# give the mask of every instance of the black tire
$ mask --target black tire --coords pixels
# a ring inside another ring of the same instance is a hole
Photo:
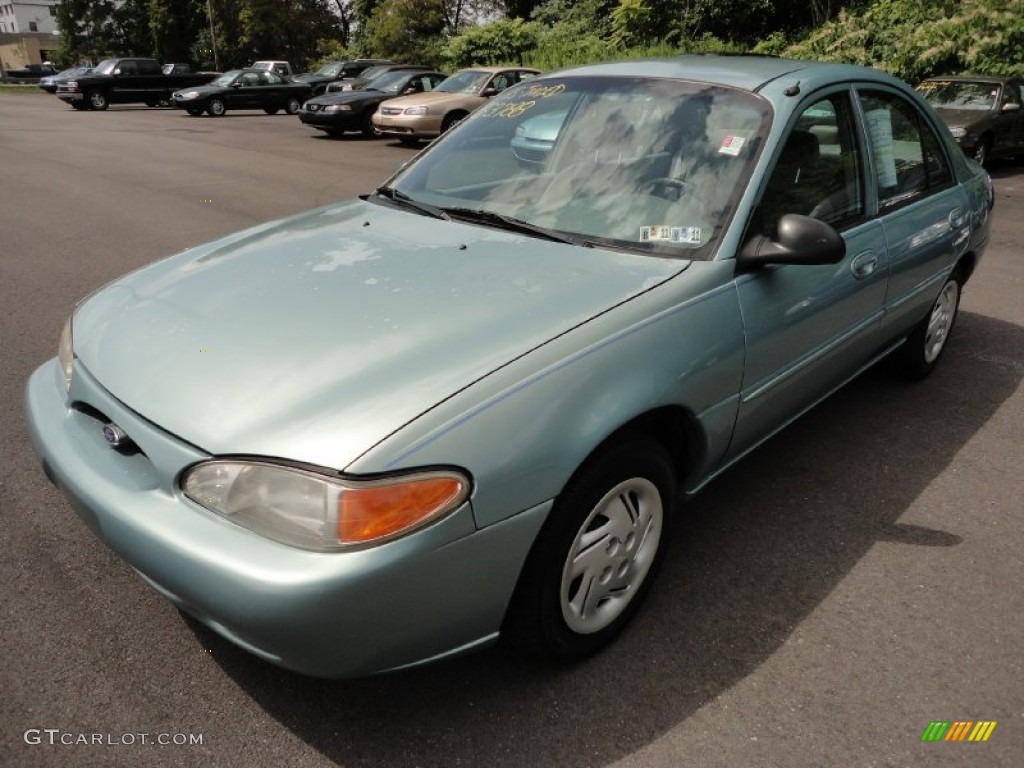
[[[263,111],[269,115],[276,115],[280,109],[278,107],[265,107]]]
[[[979,142],[972,156],[976,163],[984,167],[989,162],[992,146],[992,140],[990,136],[984,136]]]
[[[445,133],[468,115],[464,112],[453,112],[445,116],[440,128],[441,134]]]
[[[644,436],[634,436],[611,445],[592,458],[575,474],[560,495],[531,549],[505,619],[502,633],[513,642],[540,656],[565,661],[583,658],[607,645],[635,614],[654,579],[663,556],[675,493],[675,480],[671,460],[661,444]]]
[[[287,101],[284,107],[285,112],[289,115],[294,115],[298,113],[301,107],[302,101],[296,97],[290,97]]]
[[[914,329],[906,341],[894,354],[893,361],[897,373],[909,380],[919,380],[929,376],[937,366],[945,349],[956,320],[962,287],[962,279],[958,269],[954,269],[944,284],[931,308]]]
[[[108,97],[103,91],[97,90],[90,90],[85,95],[85,100],[90,109],[101,111],[107,110],[109,103]]]
[[[210,98],[206,105],[206,111],[210,116],[217,117],[222,117],[226,112],[226,106],[223,100],[219,98]]]
[[[381,135],[379,131],[372,121],[372,118],[376,108],[369,110],[363,115],[363,119],[360,128],[362,135],[367,138],[375,138]]]
[[[203,113],[204,109],[202,108],[187,108],[186,111],[188,115],[195,117],[199,116]]]

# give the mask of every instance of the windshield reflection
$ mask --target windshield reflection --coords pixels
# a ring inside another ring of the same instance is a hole
[[[588,245],[608,245],[663,256],[709,258],[743,191],[771,116],[765,101],[751,94],[715,86],[669,80],[601,77],[565,78],[534,80],[504,91],[393,179],[390,185],[410,199],[450,212],[454,218],[469,218],[466,214],[497,214],[471,217],[474,222],[498,226],[504,216]]]

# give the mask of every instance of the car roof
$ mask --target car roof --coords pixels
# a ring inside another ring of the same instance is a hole
[[[473,71],[495,73],[510,71],[524,71],[534,73],[540,73],[540,70],[534,68],[522,66],[474,66],[462,68],[460,71]]]
[[[705,82],[757,92],[773,81],[786,76],[793,76],[809,88],[817,87],[831,82],[853,80],[869,80],[888,83],[899,82],[888,74],[868,67],[751,55],[689,54],[680,56],[612,62],[560,70],[544,76],[585,75],[628,76],[666,78]]]
[[[1008,76],[986,75],[957,75],[953,76],[937,76],[928,78],[922,82],[982,82],[1000,84],[1019,79],[1017,78]]]

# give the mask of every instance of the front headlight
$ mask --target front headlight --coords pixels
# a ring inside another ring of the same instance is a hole
[[[61,332],[58,347],[58,351],[57,355],[67,390],[70,389],[73,373],[73,356],[72,319],[69,317],[65,323]]]
[[[199,97],[199,93],[196,91],[189,91],[185,92],[178,92],[173,95],[178,98],[184,100],[188,100],[195,99]]]
[[[967,131],[964,127],[951,127],[950,132],[953,137],[958,139],[962,138],[966,135]]]
[[[434,470],[377,480],[348,480],[286,466],[254,461],[214,460],[195,465],[183,473],[180,483],[185,496],[206,509],[258,534],[287,545],[314,551],[333,551],[387,541],[417,529],[457,508],[467,498],[470,484],[465,475],[449,470]]]
[[[331,104],[324,107],[322,111],[327,112],[351,111],[353,107],[349,104]]]
[[[416,107],[409,107],[404,110],[404,114],[409,115],[423,115],[427,114],[428,108],[424,106],[418,106]]]

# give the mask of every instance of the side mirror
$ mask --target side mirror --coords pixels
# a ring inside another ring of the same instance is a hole
[[[1002,110],[1004,112],[1012,112],[1021,110],[1021,105],[1018,103],[1014,103],[1010,102],[1003,105]]]
[[[231,84],[232,89],[233,88],[238,88],[242,87],[243,83],[236,81]]]
[[[818,265],[837,263],[845,257],[846,249],[844,240],[832,226],[815,218],[796,214],[785,214],[779,221],[775,239],[756,235],[742,248],[737,257],[737,265],[743,268],[755,268],[770,264]]]
[[[122,74],[120,68],[116,68],[112,71],[112,75],[118,75]]]
[[[494,87],[492,86],[487,88],[482,91],[481,96],[488,98],[492,97],[498,94],[500,92]]]

